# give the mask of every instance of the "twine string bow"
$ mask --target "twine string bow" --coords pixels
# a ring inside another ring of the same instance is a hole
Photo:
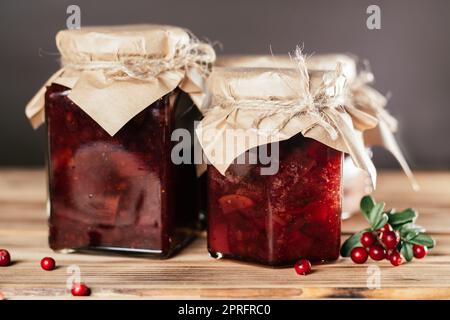
[[[165,71],[178,70],[182,70],[186,71],[194,68],[199,71],[201,75],[206,77],[209,73],[212,65],[216,58],[215,51],[209,44],[200,42],[198,39],[191,35],[189,44],[178,45],[172,58],[163,58],[151,56],[140,56],[118,55],[116,61],[74,61],[63,58],[61,60],[62,68],[80,71],[102,71],[107,79],[112,79],[116,81],[133,79],[146,81],[154,78]]]

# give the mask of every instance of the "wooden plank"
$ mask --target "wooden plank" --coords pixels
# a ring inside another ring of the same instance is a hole
[[[41,202],[45,201],[46,195],[46,178],[45,171],[41,169],[11,169],[7,170],[4,169],[0,171],[0,203],[9,203],[7,202],[18,203]]]
[[[0,247],[6,247],[11,253],[15,262],[12,266],[0,269],[0,290],[7,298],[34,299],[71,299],[66,284],[68,277],[67,268],[74,265],[80,268],[82,279],[94,289],[92,299],[96,299],[201,298],[275,298],[292,299],[315,298],[420,298],[435,299],[450,298],[450,172],[424,172],[417,175],[422,186],[422,193],[415,194],[409,188],[401,173],[395,172],[381,173],[377,198],[399,208],[409,207],[411,203],[421,210],[420,223],[436,236],[438,245],[426,259],[393,268],[386,262],[356,265],[347,259],[340,259],[334,263],[315,265],[314,272],[306,277],[298,277],[292,268],[276,269],[226,260],[215,260],[209,257],[206,250],[206,241],[204,233],[185,250],[170,260],[157,260],[116,255],[62,254],[52,252],[47,246],[47,235],[45,201],[45,176],[42,170],[12,170],[0,172]],[[59,266],[54,272],[47,272],[40,269],[38,260],[47,255],[54,256]],[[364,222],[361,218],[355,217],[343,223],[344,236],[361,228]],[[368,289],[368,279],[375,271],[380,273],[380,288]]]

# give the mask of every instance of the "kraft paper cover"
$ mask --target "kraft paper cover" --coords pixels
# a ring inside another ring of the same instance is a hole
[[[348,110],[353,108],[345,105],[346,98],[345,79],[339,64],[335,71],[326,71],[308,72],[305,62],[301,54],[297,52],[297,69],[253,68],[215,68],[208,81],[208,91],[211,96],[209,107],[204,110],[205,116],[196,129],[199,141],[208,160],[223,174],[235,159],[249,149],[260,145],[288,139],[299,133],[307,137],[312,138],[338,150],[349,153],[357,166],[368,172],[374,186],[376,182],[376,173],[375,168],[365,150],[361,132],[355,129],[353,123],[359,123],[361,128],[368,129],[377,126],[377,120],[365,112],[358,110]],[[237,139],[247,143],[234,143]]]
[[[187,31],[177,27],[157,25],[138,25],[134,26],[84,27],[78,30],[63,30],[56,35],[56,43],[61,55],[62,68],[48,80],[26,107],[26,114],[35,128],[44,123],[44,100],[45,86],[55,83],[70,87],[69,98],[91,117],[111,135],[115,134],[131,119],[155,101],[179,87],[187,93],[197,105],[202,104],[204,96],[204,82],[215,59],[215,53],[210,45],[200,42]]]

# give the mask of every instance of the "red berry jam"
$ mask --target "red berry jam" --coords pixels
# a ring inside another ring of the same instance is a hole
[[[59,85],[53,84],[47,88],[45,109],[48,134],[49,157],[50,211],[50,245],[53,250],[72,249],[104,249],[150,253],[162,257],[168,256],[192,238],[196,222],[195,189],[196,177],[194,165],[174,165],[170,159],[172,146],[171,135],[172,130],[183,125],[182,121],[198,115],[189,98],[181,91],[173,106],[167,94],[137,115],[112,137],[67,97],[69,89]],[[185,110],[183,118],[174,116],[181,107]],[[186,112],[186,103],[191,111]]]
[[[232,164],[224,176],[210,164],[208,168],[208,247],[212,256],[221,256],[271,265],[292,265],[301,258],[313,261],[334,260],[339,258],[341,201],[341,175],[342,153],[312,139],[306,138],[300,134],[279,143],[279,171],[273,175],[260,175],[262,165],[258,164]]]

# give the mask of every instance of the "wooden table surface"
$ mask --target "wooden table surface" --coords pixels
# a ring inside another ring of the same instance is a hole
[[[314,298],[443,298],[450,299],[450,172],[418,172],[417,177],[423,189],[417,193],[412,192],[405,177],[399,172],[384,172],[380,173],[376,199],[385,201],[389,207],[403,208],[414,207],[420,211],[418,223],[426,227],[438,242],[427,258],[394,268],[387,262],[354,265],[349,259],[340,259],[334,263],[313,266],[314,272],[307,276],[297,276],[292,268],[276,269],[224,260],[214,260],[207,255],[205,236],[199,238],[180,254],[170,260],[156,260],[123,256],[76,254],[57,254],[48,249],[45,202],[45,176],[43,170],[4,170],[0,171],[0,248],[8,248],[14,261],[11,266],[0,268],[0,292],[8,299],[72,299],[66,286],[71,270],[80,269],[82,281],[88,284],[93,290],[92,299],[104,299],[167,298],[172,299],[195,298],[274,298],[291,299]],[[362,217],[358,216],[343,222],[343,237],[362,228],[364,224]],[[40,269],[39,260],[45,256],[51,256],[55,258],[59,267],[50,273]],[[368,278],[373,280],[379,269],[380,287],[376,289],[368,289]]]

